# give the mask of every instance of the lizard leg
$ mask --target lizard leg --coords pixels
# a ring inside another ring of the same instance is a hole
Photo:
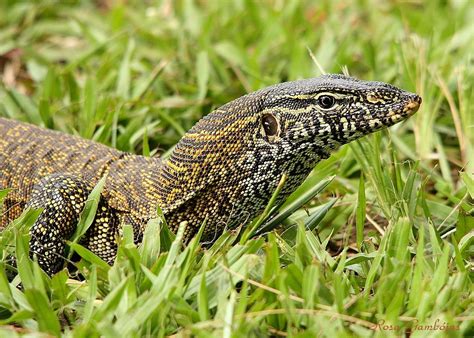
[[[99,203],[93,224],[89,228],[81,240],[81,244],[86,247],[109,264],[112,264],[116,256],[119,233],[120,222],[114,210],[109,207],[105,201],[101,199]]]
[[[40,267],[46,272],[51,275],[59,271],[63,265],[64,258],[65,240],[70,238],[73,234],[76,228],[80,214],[85,204],[90,188],[86,182],[74,176],[59,174],[53,174],[43,179],[33,188],[31,196],[26,207],[37,208],[43,208],[44,210],[30,229],[30,255],[37,257]]]
[[[61,269],[63,262],[63,256],[65,245],[65,241],[73,235],[91,188],[83,181],[74,176],[64,175],[51,175],[44,179],[34,188],[27,206],[34,208],[44,208],[44,210],[30,230],[31,237],[30,246],[31,254],[36,256],[41,267],[49,274],[53,274]],[[119,219],[105,201],[101,199],[93,222],[79,242],[111,265],[117,253],[117,241],[119,225]]]
[[[120,223],[121,224],[127,224],[131,225],[133,230],[134,236],[134,242],[137,246],[138,245],[142,242],[145,227],[149,219],[144,219],[133,216],[129,214],[121,214],[123,215],[119,215]]]

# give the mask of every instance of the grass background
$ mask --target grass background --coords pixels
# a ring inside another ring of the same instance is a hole
[[[211,249],[203,251],[196,240],[185,248],[156,221],[150,222],[143,246],[135,247],[127,227],[116,262],[111,268],[73,242],[71,246],[84,258],[79,264],[82,280],[70,278],[66,270],[49,279],[27,256],[27,228],[34,220],[35,212],[26,214],[0,235],[0,250],[3,258],[12,253],[18,257],[18,277],[8,282],[6,261],[0,262],[0,335],[60,335],[80,337],[107,336],[198,336],[202,337],[279,336],[305,337],[322,336],[401,336],[411,331],[413,337],[436,336],[474,336],[473,288],[474,108],[474,4],[470,1],[229,1],[102,1],[34,2],[6,0],[0,2],[0,115],[87,137],[125,151],[163,156],[196,121],[216,107],[246,93],[277,82],[320,75],[310,51],[326,72],[347,72],[362,79],[386,81],[424,97],[420,111],[407,122],[346,146],[315,168],[311,175],[276,216],[269,215],[270,223],[281,227],[265,236],[237,241],[235,234],[224,234]]]

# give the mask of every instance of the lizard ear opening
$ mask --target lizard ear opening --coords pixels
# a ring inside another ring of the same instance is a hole
[[[262,116],[262,125],[265,133],[267,137],[272,137],[278,135],[279,131],[279,123],[278,121],[273,114],[267,113]]]

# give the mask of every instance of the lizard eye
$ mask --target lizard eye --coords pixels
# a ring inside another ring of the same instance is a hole
[[[317,100],[318,105],[322,108],[325,109],[329,109],[333,107],[335,105],[336,101],[334,97],[333,96],[325,95],[321,95]]]
[[[262,118],[262,122],[263,128],[267,137],[273,136],[277,135],[279,127],[279,125],[277,119],[271,114],[264,114]]]

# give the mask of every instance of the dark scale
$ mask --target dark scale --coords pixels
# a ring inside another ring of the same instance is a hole
[[[404,120],[416,112],[422,100],[416,95],[380,82],[367,82],[340,75],[326,75],[322,77],[278,84],[244,96],[224,105],[198,122],[182,139],[166,161],[121,152],[92,141],[14,121],[0,118],[0,189],[11,188],[2,208],[0,226],[4,227],[21,213],[26,206],[45,208],[31,229],[31,251],[45,271],[52,274],[62,268],[65,242],[74,232],[89,192],[103,176],[108,175],[94,222],[80,242],[109,263],[113,262],[124,223],[132,224],[137,244],[141,241],[143,231],[149,219],[156,216],[157,205],[161,207],[172,230],[176,231],[181,221],[187,223],[184,241],[188,242],[196,233],[205,219],[207,220],[203,241],[211,243],[225,230],[247,223],[264,209],[284,173],[289,177],[279,197],[283,200],[298,187],[317,163],[340,145]]]

